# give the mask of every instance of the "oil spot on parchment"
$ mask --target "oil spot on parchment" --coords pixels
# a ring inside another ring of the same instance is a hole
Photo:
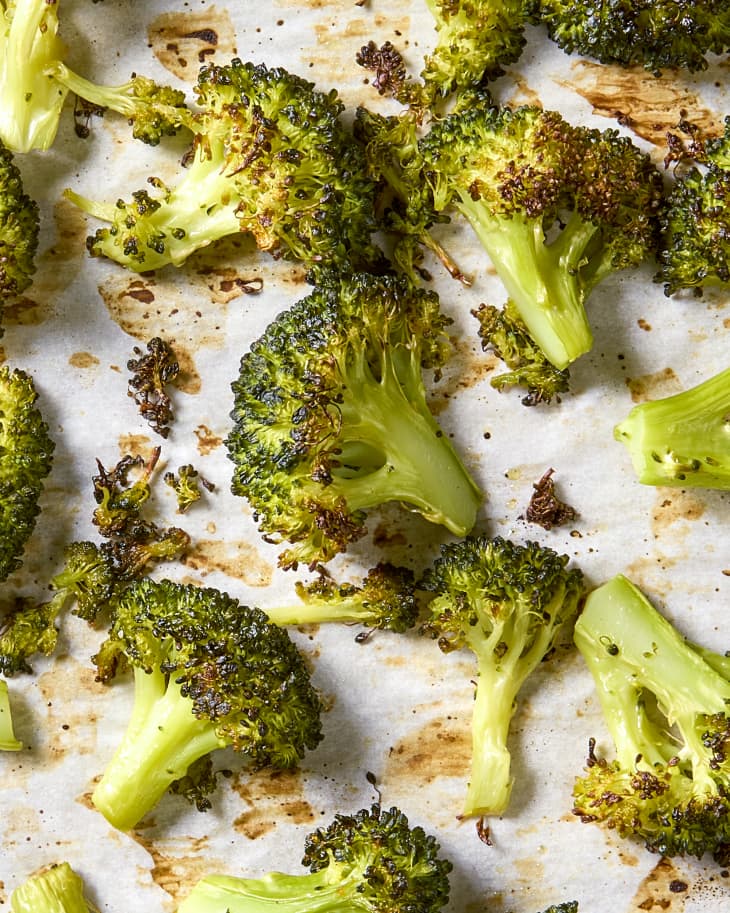
[[[81,351],[73,353],[68,360],[70,366],[79,369],[89,369],[97,367],[100,363],[98,358],[89,352]]]
[[[662,857],[643,880],[633,898],[627,913],[680,913],[685,909],[685,900],[687,895],[688,885],[670,860]]]
[[[259,555],[255,547],[245,541],[199,539],[185,558],[185,565],[199,571],[204,576],[212,571],[218,571],[240,580],[252,587],[265,587],[270,585],[275,567]]]
[[[432,720],[395,743],[389,752],[383,779],[384,783],[404,782],[410,784],[410,788],[428,786],[438,779],[445,777],[464,778],[469,774],[472,748],[471,724],[452,717]]]
[[[129,455],[134,457],[141,456],[146,462],[150,459],[155,448],[151,438],[143,434],[128,433],[120,436],[118,442],[119,451],[121,455]]]
[[[659,488],[651,516],[654,535],[658,537],[667,529],[682,521],[697,521],[702,517],[705,511],[705,503],[686,490],[671,488]],[[675,535],[674,528],[671,535]]]
[[[514,88],[510,96],[504,102],[510,106],[515,107],[522,105],[529,105],[540,108],[543,107],[538,91],[530,86],[523,75],[517,72],[511,71],[508,73],[514,84]]]
[[[666,145],[666,132],[675,129],[683,111],[687,119],[701,128],[703,132],[717,133],[722,131],[722,117],[705,106],[697,95],[679,80],[666,73],[660,80],[640,67],[628,68],[600,64],[580,59],[572,65],[572,77],[562,83],[585,98],[592,106],[595,114],[620,121],[639,136],[663,149]]]
[[[98,717],[91,708],[97,706],[99,696],[104,693],[104,687],[95,680],[95,670],[90,664],[86,665],[65,656],[64,662],[38,676],[38,689],[44,701],[46,712],[44,730],[47,741],[44,751],[50,762],[62,760],[65,756],[88,755],[95,754],[96,748],[94,733]],[[83,692],[90,696],[92,700],[79,701],[79,695]]]
[[[246,771],[240,775],[234,775],[232,787],[246,805],[246,809],[234,819],[233,825],[236,831],[251,840],[261,837],[275,829],[279,823],[310,824],[315,820],[315,813],[305,797],[305,787],[301,772],[297,770],[287,770],[275,771],[267,770],[255,772]]]
[[[482,352],[478,341],[454,336],[451,340],[453,348],[453,354],[447,365],[439,382],[434,385],[430,407],[432,412],[437,415],[447,408],[451,399],[461,391],[470,389],[482,382],[501,362],[493,354]]]
[[[627,380],[626,383],[630,391],[633,402],[637,403],[666,397],[681,392],[682,386],[676,374],[672,368],[668,367],[658,372]]]
[[[200,879],[214,871],[224,872],[226,868],[224,861],[212,859],[207,848],[207,837],[195,839],[188,837],[178,839],[152,840],[142,835],[138,830],[130,831],[130,836],[148,853],[152,861],[150,875],[155,884],[163,890],[176,901],[180,901]]]
[[[205,10],[192,12],[175,11],[163,13],[154,19],[148,29],[149,46],[162,65],[172,73],[184,81],[196,81],[200,66],[217,58],[223,64],[237,55],[235,28],[227,10],[212,6]]]
[[[209,454],[223,444],[223,437],[214,433],[208,426],[202,424],[196,427],[194,432],[197,439],[197,448],[200,454],[204,456]]]

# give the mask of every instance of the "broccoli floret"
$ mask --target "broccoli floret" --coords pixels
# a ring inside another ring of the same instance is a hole
[[[15,736],[7,682],[3,679],[0,679],[0,751],[17,751],[22,749],[23,745]]]
[[[420,143],[425,178],[431,188],[436,211],[455,209],[469,221],[505,286],[531,337],[559,371],[592,347],[592,334],[584,307],[593,288],[611,272],[641,263],[656,246],[662,187],[661,176],[646,154],[614,130],[601,131],[568,124],[560,114],[529,105],[513,109],[476,104],[435,123]]]
[[[585,821],[602,823],[624,837],[642,841],[649,850],[666,856],[714,854],[717,859],[725,859],[730,838],[730,735],[730,683],[703,660],[632,582],[620,574],[590,593],[574,630],[575,642],[595,680],[605,722],[615,746],[616,758],[612,761],[597,757],[591,739],[587,769],[574,785],[574,812]]]
[[[543,911],[543,913],[578,913],[579,906],[577,901],[571,901],[569,902],[565,902],[550,906],[550,907]]]
[[[625,419],[615,426],[614,435],[628,450],[639,482],[650,485],[730,489],[730,372],[729,368],[697,385],[672,396],[640,403],[633,407]]]
[[[584,591],[582,572],[568,568],[568,557],[532,541],[521,545],[499,537],[471,536],[459,542],[442,546],[441,555],[418,584],[435,595],[426,610],[428,619],[421,630],[437,640],[444,653],[467,646],[476,654],[478,673],[472,722],[473,749],[471,774],[463,812],[465,816],[498,815],[508,807],[512,786],[507,738],[518,692],[527,677],[555,646],[561,628],[572,623]]]
[[[97,909],[84,897],[84,884],[82,879],[71,867],[68,863],[64,862],[45,867],[31,876],[14,890],[10,898],[10,913],[98,913]]]
[[[20,172],[14,162],[12,153],[0,142],[0,301],[23,292],[30,286],[35,269],[35,257],[37,252],[40,224],[38,207],[35,201],[25,193]]]
[[[132,666],[136,692],[128,728],[92,795],[92,803],[117,829],[129,830],[152,809],[175,781],[190,776],[193,782],[201,780],[200,760],[215,750],[229,745],[257,766],[291,767],[321,740],[320,704],[303,658],[284,629],[270,623],[262,611],[244,606],[219,590],[145,579],[131,584],[115,600],[112,627],[94,659],[100,681],[108,681],[122,665]],[[197,790],[193,790],[199,809],[207,806]],[[210,786],[210,776],[204,776],[206,792]],[[181,792],[191,796],[190,783]]]
[[[690,147],[690,155],[695,164],[680,175],[667,195],[661,214],[661,241],[658,257],[660,265],[657,281],[663,281],[665,293],[669,296],[681,289],[693,289],[700,295],[704,287],[718,285],[730,287],[730,116],[725,121],[724,135],[713,140],[703,141],[694,137]],[[668,161],[672,160],[671,152]]]
[[[730,48],[730,7],[712,0],[619,0],[573,3],[566,0],[529,0],[531,21],[546,25],[550,38],[568,53],[578,53],[606,63],[616,63],[624,66],[641,65],[658,75],[664,68],[697,71],[707,68],[707,53],[723,54]]]
[[[201,499],[202,495],[201,486],[208,491],[212,491],[216,488],[213,483],[204,478],[190,463],[179,467],[176,475],[172,472],[165,473],[164,482],[175,491],[178,507],[178,513],[185,513],[193,503]]]
[[[389,501],[400,502],[460,536],[472,529],[481,495],[427,406],[422,369],[440,369],[450,348],[445,329],[449,321],[440,311],[437,294],[414,288],[404,277],[353,273],[345,277],[328,275],[312,293],[278,316],[242,358],[239,377],[234,383],[233,428],[225,444],[235,466],[232,491],[247,498],[253,507],[261,532],[274,541],[291,543],[279,558],[281,566],[295,568],[300,561],[312,567],[333,557],[365,532],[364,522],[367,510]]]
[[[196,91],[200,108],[189,121],[194,134],[193,156],[184,176],[174,189],[151,177],[154,195],[146,190],[135,192],[130,203],[99,204],[68,191],[66,196],[90,214],[109,223],[86,242],[92,255],[104,255],[136,271],[149,271],[168,264],[181,265],[192,252],[230,234],[250,232],[260,249],[313,267],[324,261],[334,266],[348,267],[352,262],[368,269],[383,258],[370,241],[375,225],[373,205],[374,186],[366,171],[362,151],[339,117],[345,108],[334,89],[327,93],[316,90],[313,84],[282,69],[233,60],[228,66],[205,65],[200,71]]]
[[[315,908],[321,913],[384,913],[396,910],[411,913],[436,913],[448,902],[451,862],[439,857],[439,843],[419,827],[411,827],[405,815],[395,807],[387,811],[376,805],[352,815],[338,815],[327,828],[320,828],[306,838],[303,864],[311,870],[308,874],[295,875],[273,872],[259,878],[210,875],[199,881],[178,909],[178,913],[252,913],[274,907],[287,913],[308,913]]]
[[[418,604],[415,596],[414,575],[410,570],[387,563],[380,563],[369,571],[360,585],[350,583],[338,584],[323,574],[307,585],[297,581],[296,591],[302,601],[301,605],[269,608],[264,610],[272,622],[282,625],[316,624],[326,622],[361,623],[369,629],[385,629],[400,633],[414,627],[418,613]]]

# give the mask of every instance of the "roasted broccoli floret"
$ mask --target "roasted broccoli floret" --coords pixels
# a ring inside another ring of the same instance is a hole
[[[276,318],[242,358],[238,379],[234,383],[233,428],[225,444],[235,467],[231,489],[251,501],[261,532],[273,541],[291,543],[279,558],[283,568],[326,562],[363,534],[366,511],[388,501],[400,502],[460,536],[472,529],[480,499],[479,492],[427,406],[422,369],[440,369],[450,348],[445,329],[450,321],[440,312],[437,294],[414,288],[404,277],[352,273],[342,277],[327,275],[313,292]]]
[[[546,25],[550,38],[568,53],[578,53],[606,63],[615,63],[625,66],[640,65],[657,74],[666,69],[702,70],[707,68],[707,53],[723,54],[730,48],[730,9],[725,3],[709,0],[619,0],[572,3],[567,0],[528,0],[532,22]]]
[[[582,572],[568,568],[568,557],[532,541],[521,545],[499,537],[471,536],[459,542],[443,545],[440,556],[418,584],[435,595],[426,610],[427,620],[421,630],[437,640],[444,653],[467,646],[476,654],[478,673],[472,722],[473,749],[471,774],[463,812],[465,816],[498,815],[508,807],[512,786],[507,738],[518,692],[527,677],[554,648],[561,630],[575,619],[584,590]]]
[[[133,194],[131,202],[95,203],[68,190],[67,196],[84,210],[110,224],[87,240],[91,255],[104,255],[136,271],[148,271],[169,264],[181,265],[192,252],[230,234],[250,232],[260,249],[304,263],[309,269],[324,261],[333,266],[370,268],[382,259],[370,240],[375,224],[373,205],[374,184],[366,172],[362,151],[340,119],[344,106],[334,90],[327,93],[316,90],[313,84],[282,69],[233,60],[228,66],[205,65],[200,71],[196,89],[199,108],[189,120],[195,137],[191,162],[177,186],[170,189],[152,177],[153,194],[143,189]]]
[[[6,298],[22,293],[30,286],[34,272],[39,233],[39,211],[36,202],[25,193],[20,172],[14,162],[12,153],[0,142],[0,319],[2,315],[1,304]]]
[[[3,679],[0,679],[0,751],[17,751],[22,749],[23,745],[15,736],[7,682]]]
[[[159,337],[154,337],[146,344],[146,352],[135,345],[133,352],[136,357],[127,361],[127,368],[131,373],[128,385],[128,395],[134,399],[142,416],[154,430],[164,438],[168,437],[173,416],[172,403],[166,388],[175,381],[179,373],[179,364],[171,345]]]
[[[718,861],[726,861],[730,836],[730,683],[702,658],[632,582],[620,574],[590,593],[574,630],[575,643],[593,675],[605,722],[615,746],[616,758],[611,761],[596,756],[595,741],[591,740],[586,772],[574,785],[574,812],[586,822],[600,822],[624,837],[642,841],[649,850],[667,856],[713,854]]]
[[[633,407],[625,419],[615,426],[614,435],[628,450],[639,482],[649,485],[730,489],[730,367],[693,387],[664,398],[640,403]]]
[[[409,569],[386,563],[380,563],[369,571],[360,585],[350,583],[338,584],[327,576],[321,575],[308,585],[297,581],[296,590],[302,602],[299,606],[273,607],[264,610],[272,622],[283,625],[316,624],[326,622],[360,623],[370,629],[385,629],[400,633],[414,627],[418,613],[418,604],[415,596],[414,575]]]
[[[164,481],[175,493],[178,505],[178,513],[185,513],[193,503],[201,499],[202,495],[201,486],[208,491],[213,491],[216,486],[205,478],[190,464],[179,466],[177,473],[169,472],[165,474]]]
[[[694,136],[689,146],[690,154],[695,164],[679,173],[677,179],[667,195],[661,214],[661,242],[658,254],[660,270],[656,278],[664,283],[665,294],[670,295],[681,289],[694,289],[699,295],[706,286],[730,286],[730,116],[725,121],[724,135],[705,141]],[[666,160],[672,161],[672,151]]]
[[[177,780],[190,778],[183,791],[202,809],[210,805],[204,794],[211,788],[213,777],[201,761],[214,750],[229,746],[248,758],[255,767],[291,768],[321,740],[320,700],[311,683],[305,661],[284,629],[270,623],[262,611],[242,605],[220,590],[146,579],[130,584],[115,600],[111,631],[94,658],[100,681],[109,681],[122,665],[132,666],[136,691],[128,728],[92,795],[92,802],[111,824],[122,830],[133,828]]]
[[[569,902],[565,902],[550,906],[550,907],[543,911],[543,913],[578,913],[579,906],[577,901],[571,901]]]
[[[84,884],[82,879],[71,867],[68,863],[64,862],[45,867],[32,875],[14,890],[10,898],[10,913],[98,913],[97,909],[84,897]]]
[[[592,334],[584,307],[589,294],[609,273],[641,263],[656,246],[662,187],[661,176],[646,154],[614,130],[601,131],[567,123],[560,114],[529,105],[514,109],[477,104],[434,123],[420,144],[425,179],[430,186],[436,211],[456,210],[469,221],[533,339],[556,369],[562,370],[592,346]]]
[[[309,913],[315,908],[321,913],[390,913],[395,910],[413,913],[437,913],[448,902],[451,862],[440,857],[438,843],[420,827],[411,827],[405,815],[395,807],[387,811],[375,805],[351,815],[338,814],[328,827],[319,829],[306,838],[303,865],[310,869],[310,873],[297,875],[273,872],[258,878],[210,875],[199,881],[178,909],[178,913],[253,913],[274,907],[286,913]]]

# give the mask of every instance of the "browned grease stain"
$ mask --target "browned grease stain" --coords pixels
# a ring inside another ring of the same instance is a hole
[[[680,392],[682,388],[680,381],[672,368],[668,367],[658,372],[626,380],[627,385],[630,391],[632,400],[637,403],[669,396]]]
[[[505,102],[511,106],[529,105],[541,108],[542,102],[538,92],[529,85],[524,76],[516,72],[511,71],[510,74],[515,85],[513,92]]]
[[[453,718],[432,720],[399,741],[390,749],[383,778],[383,782],[404,781],[412,788],[426,786],[443,777],[465,778],[469,774],[472,748],[471,724]]]
[[[198,441],[197,448],[201,455],[207,455],[223,444],[223,437],[215,434],[210,428],[205,425],[201,424],[194,431]]]
[[[225,862],[209,858],[206,837],[196,839],[189,837],[179,839],[155,840],[143,836],[137,831],[133,831],[129,834],[150,855],[152,862],[150,874],[154,882],[176,901],[180,901],[201,878],[214,872],[226,872]]]
[[[98,719],[93,709],[97,705],[99,696],[104,694],[104,687],[95,680],[95,670],[90,664],[85,665],[66,657],[63,663],[38,676],[38,687],[45,703],[47,716],[44,726],[47,742],[46,753],[50,761],[59,760],[68,755],[94,755],[97,746],[91,733]],[[87,694],[92,700],[79,701],[79,693]]]
[[[95,367],[99,365],[99,359],[91,353],[80,351],[72,354],[69,358],[69,365],[76,368],[87,369]]]
[[[245,541],[225,541],[200,539],[186,556],[185,561],[186,565],[205,574],[215,570],[236,578],[253,587],[267,587],[273,578],[274,567],[260,556],[255,547]]]
[[[130,433],[121,435],[118,440],[118,447],[121,455],[130,455],[134,457],[140,456],[146,461],[150,459],[155,447],[150,437],[143,434],[138,434]]]
[[[683,111],[687,118],[706,132],[717,133],[722,131],[722,116],[706,108],[700,98],[678,79],[666,72],[660,79],[640,68],[625,68],[581,60],[572,65],[573,77],[562,83],[586,99],[592,106],[595,114],[619,120],[644,139],[661,147],[666,146],[666,132],[675,128]]]
[[[235,28],[227,10],[212,6],[199,12],[166,12],[156,17],[148,27],[148,39],[153,52],[163,66],[182,80],[195,81],[201,65],[214,59],[224,63],[237,54]]]
[[[274,830],[279,823],[310,824],[315,820],[315,813],[305,798],[303,778],[298,770],[267,771],[247,772],[234,775],[233,788],[247,806],[246,810],[236,817],[233,823],[235,830],[249,839],[254,840]]]
[[[441,380],[435,385],[430,404],[431,411],[437,415],[447,408],[453,396],[464,390],[470,389],[484,380],[502,362],[490,353],[482,353],[477,339],[476,343],[470,338],[452,337],[453,355]]]
[[[695,521],[701,518],[705,511],[705,504],[689,492],[678,489],[659,488],[656,500],[651,516],[653,533],[658,536],[667,528],[672,526],[680,521]]]
[[[670,860],[662,857],[649,874],[644,878],[633,899],[627,913],[635,913],[651,911],[662,911],[662,913],[681,913],[685,908],[685,900],[688,887]]]

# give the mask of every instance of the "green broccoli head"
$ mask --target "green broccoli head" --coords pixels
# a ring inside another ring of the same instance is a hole
[[[609,3],[592,1],[577,4],[562,0],[530,0],[529,9],[532,21],[546,26],[551,39],[568,53],[578,53],[606,63],[616,63],[623,66],[640,65],[657,74],[666,69],[702,70],[707,68],[707,53],[723,54],[730,48],[730,9],[711,0],[614,0]]]
[[[387,810],[375,805],[351,815],[338,814],[328,827],[319,829],[306,838],[303,862],[310,870],[309,874],[295,875],[272,872],[260,878],[211,875],[199,881],[180,907],[177,913],[252,913],[274,905],[285,913],[307,913],[314,905],[322,913],[437,913],[448,902],[451,862],[440,857],[438,843],[420,827],[411,826],[403,813],[395,807]]]
[[[35,269],[35,257],[37,250],[40,224],[38,205],[25,193],[20,172],[15,164],[12,153],[0,142],[0,300],[21,293],[30,286]]]
[[[585,302],[595,286],[611,272],[638,264],[656,248],[662,177],[646,155],[614,130],[601,131],[567,123],[560,114],[529,105],[512,109],[476,103],[435,123],[420,143],[424,174],[433,194],[434,208],[439,211],[451,208],[465,216],[491,260],[531,337],[559,371],[592,347],[592,334],[585,311]]]
[[[616,749],[615,761],[597,757],[591,740],[587,769],[574,785],[574,813],[587,822],[598,822],[628,838],[641,841],[650,850],[666,856],[714,854],[718,861],[725,858],[730,840],[730,740],[730,682],[712,668],[629,579],[620,574],[588,594],[583,612],[575,626],[574,639],[594,678],[605,722]]]
[[[110,223],[87,241],[92,255],[104,255],[136,271],[154,270],[167,264],[181,265],[191,253],[227,235],[243,232],[252,234],[259,248],[279,257],[296,260],[312,268],[325,261],[334,266],[372,266],[382,259],[370,240],[375,227],[373,204],[374,184],[367,174],[362,150],[339,119],[344,107],[334,90],[327,93],[316,90],[313,84],[280,68],[272,68],[234,60],[227,66],[207,65],[201,68],[196,89],[199,110],[186,123],[194,133],[194,153],[183,178],[171,189],[155,178],[150,179],[154,192],[139,190],[129,203],[97,204],[67,190],[67,197],[92,215]]]
[[[322,709],[302,656],[284,630],[270,623],[260,610],[243,606],[223,592],[208,588],[144,579],[127,586],[115,599],[111,631],[94,659],[101,681],[110,680],[121,666],[131,665],[135,677],[135,698],[129,725],[116,753],[93,792],[92,802],[117,829],[132,828],[158,801],[174,782],[191,775],[192,766],[216,749],[229,746],[247,757],[256,766],[292,767],[321,740],[320,713]]]
[[[501,814],[508,806],[512,785],[507,739],[516,697],[526,678],[553,649],[561,629],[575,619],[584,590],[582,572],[568,568],[568,557],[532,541],[521,545],[499,537],[470,536],[461,541],[442,546],[441,555],[420,581],[420,587],[433,593],[422,632],[436,639],[444,652],[467,647],[477,655],[478,675],[472,723],[473,746],[472,770],[464,808],[464,816]]]
[[[422,369],[440,369],[450,348],[445,329],[449,322],[440,310],[436,294],[415,288],[403,277],[353,273],[342,277],[328,275],[308,296],[278,316],[242,359],[238,378],[234,383],[233,428],[226,441],[229,456],[235,465],[232,491],[249,499],[262,532],[273,541],[290,543],[279,559],[284,568],[327,561],[364,533],[366,511],[388,501],[400,502],[461,536],[473,526],[480,498],[475,485],[427,407]]]
[[[44,867],[32,875],[16,888],[10,898],[10,913],[98,913],[97,909],[84,897],[84,884],[82,879],[67,862],[63,862]]]

